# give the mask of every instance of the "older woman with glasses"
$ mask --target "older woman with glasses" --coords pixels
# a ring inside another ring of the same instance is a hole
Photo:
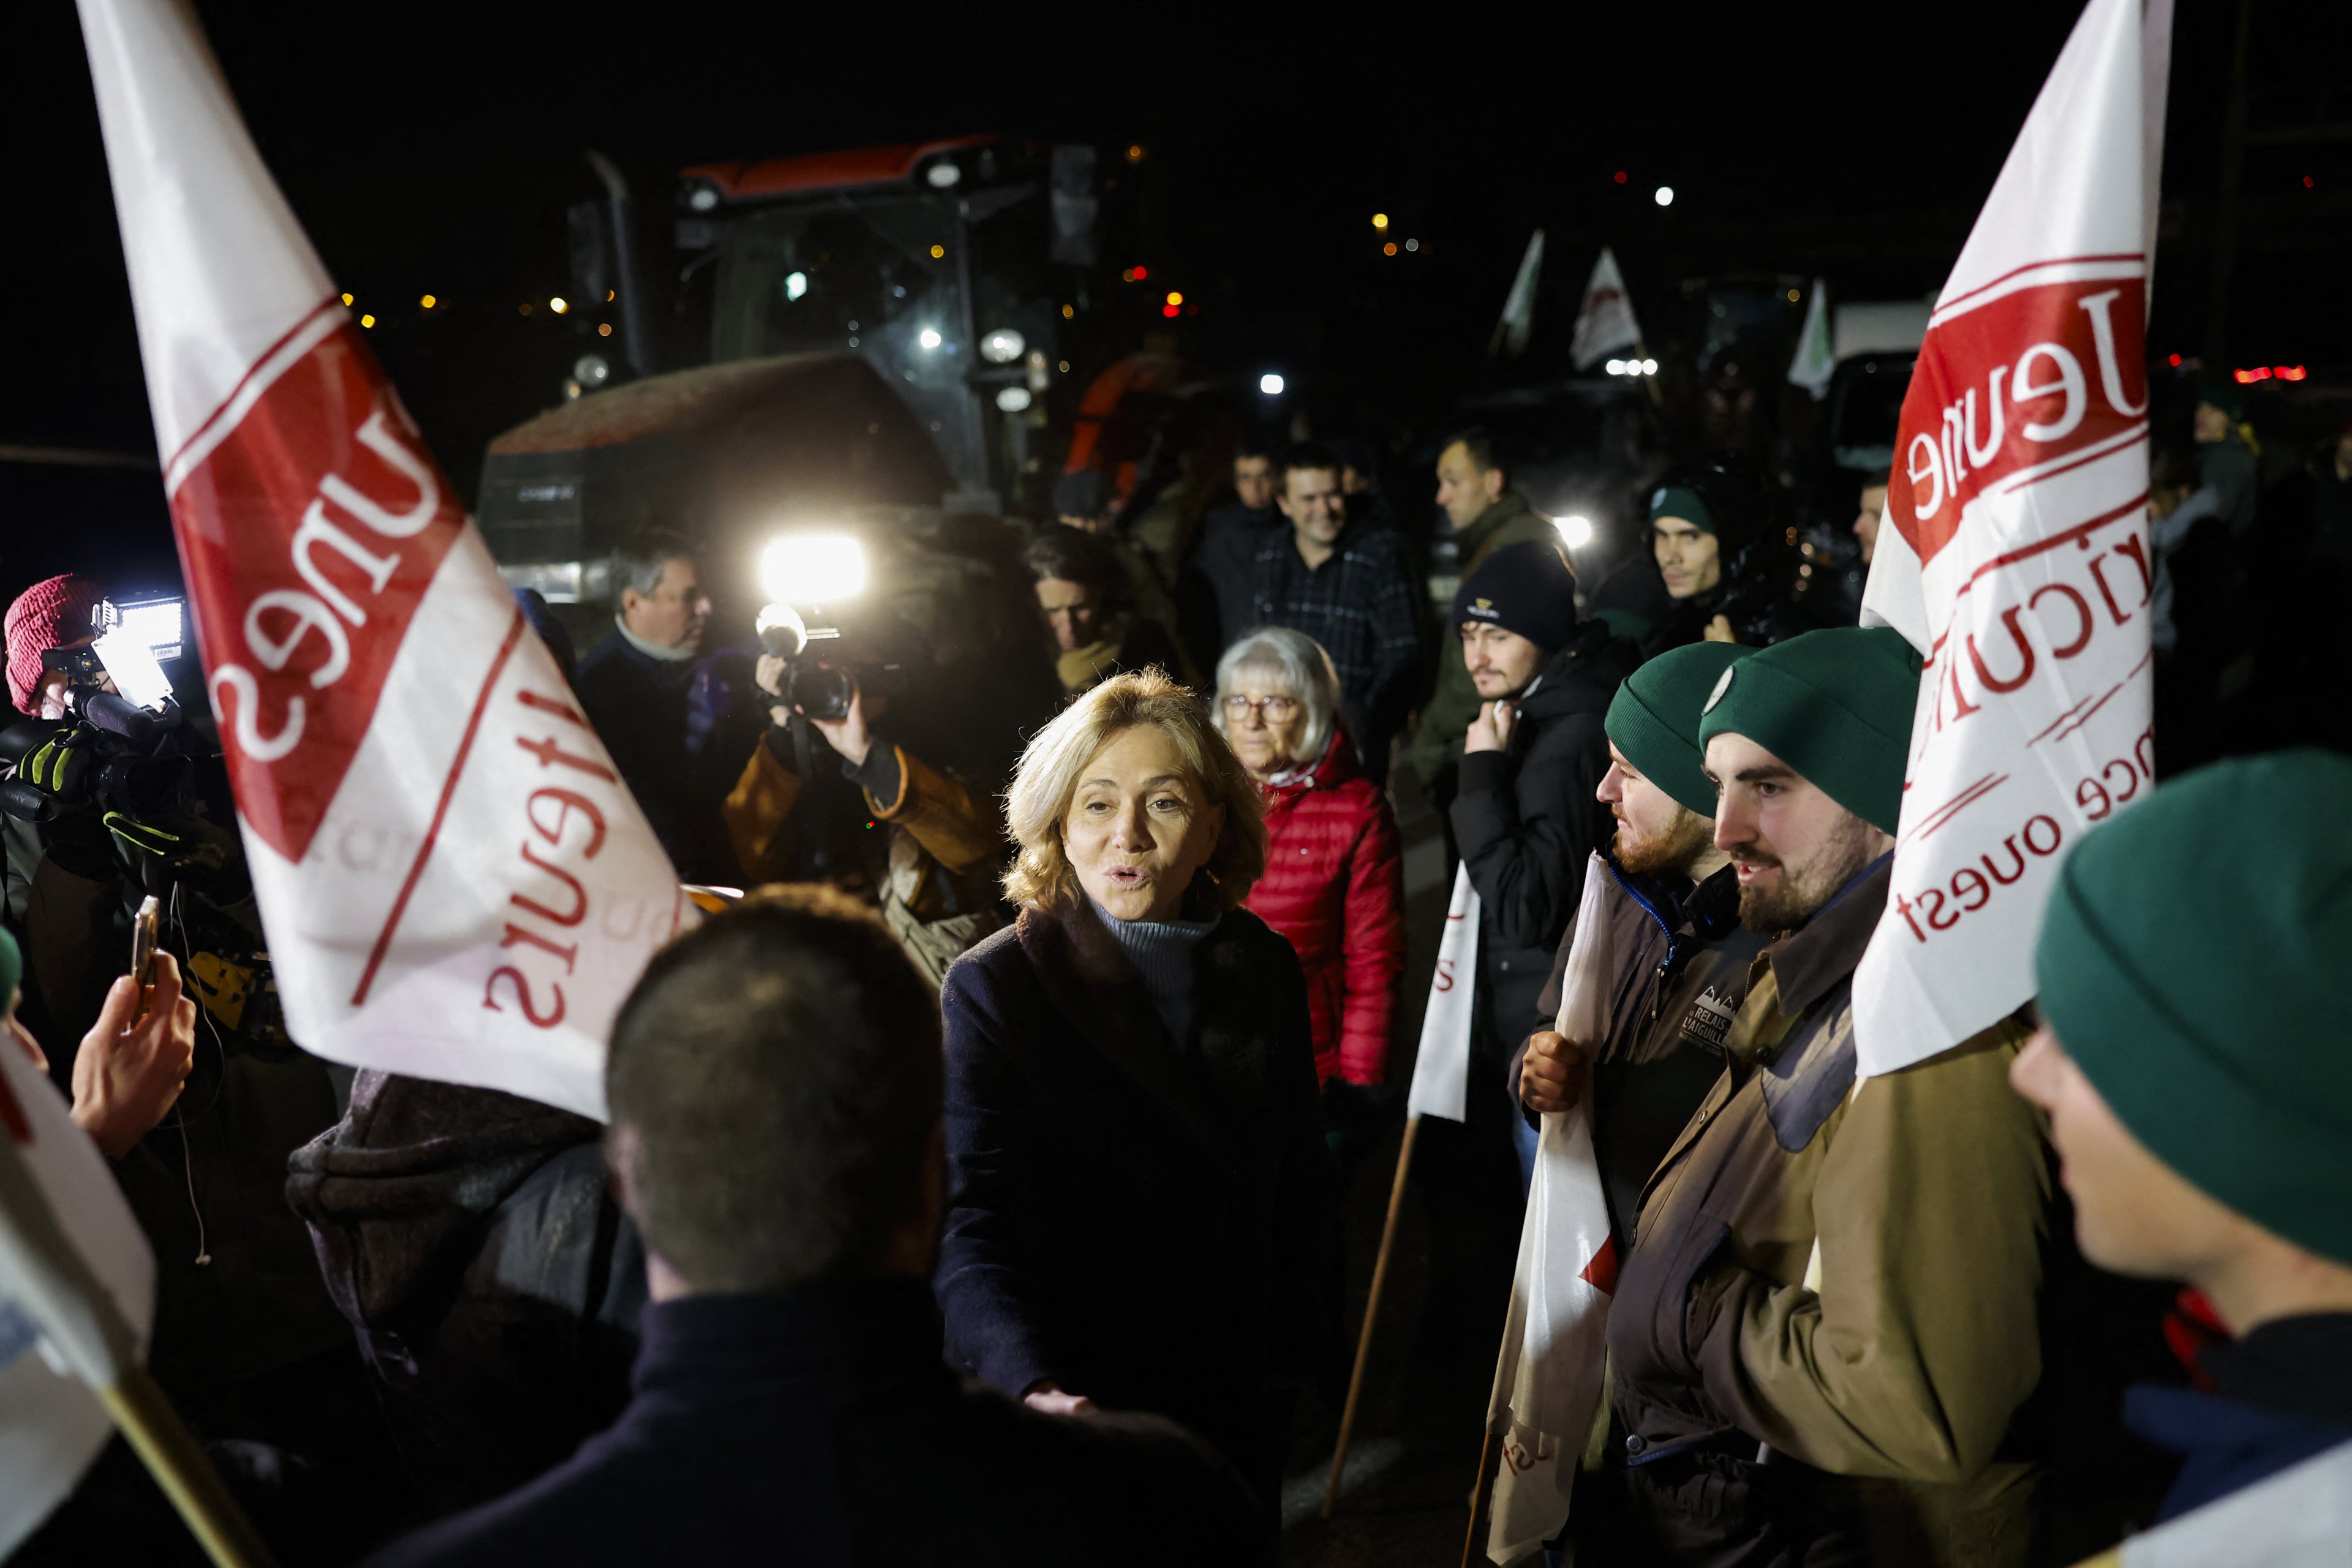
[[[1268,627],[1244,636],[1220,659],[1215,712],[1219,728],[1262,792],[1268,843],[1265,874],[1252,889],[1247,907],[1293,943],[1306,977],[1318,1079],[1362,1089],[1382,1084],[1405,955],[1400,835],[1385,795],[1366,777],[1352,744],[1339,724],[1339,687],[1331,661],[1317,642],[1296,630]],[[1339,1131],[1354,1119],[1335,1103],[1330,1119]]]
[[[1113,1406],[1173,1417],[1221,1448],[1260,1492],[1271,1555],[1292,1389],[1337,1367],[1331,1177],[1318,1101],[1306,989],[1291,945],[1241,905],[1265,868],[1257,790],[1195,696],[1156,669],[1117,675],[1082,693],[1031,742],[1006,801],[1018,854],[1003,886],[1020,918],[961,957],[943,985],[949,1213],[935,1279],[951,1355],[982,1380],[1039,1409],[1067,1414]]]

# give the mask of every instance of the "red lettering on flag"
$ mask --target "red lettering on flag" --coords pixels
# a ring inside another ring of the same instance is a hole
[[[371,725],[384,682],[426,589],[464,525],[463,513],[357,330],[347,320],[285,369],[172,491],[171,505],[233,784],[244,821],[289,861],[302,858]]]
[[[2018,269],[2020,274],[1977,292],[1981,301],[1938,319],[1927,334],[1902,410],[1888,515],[1924,565],[1950,542],[1969,503],[1990,489],[2025,484],[2129,439],[2145,423],[2148,405],[2144,362],[2145,281],[2113,272],[2138,258],[2090,258]],[[2084,269],[2101,276],[2063,276]]]

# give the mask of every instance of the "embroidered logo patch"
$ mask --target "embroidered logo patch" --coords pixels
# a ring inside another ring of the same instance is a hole
[[[1710,984],[1692,1004],[1681,1024],[1681,1035],[1716,1048],[1720,1048],[1741,1001],[1738,994],[1724,995]]]
[[[1702,710],[1703,714],[1712,711],[1723,699],[1729,689],[1739,667],[1735,664],[1727,667],[1723,671]]]

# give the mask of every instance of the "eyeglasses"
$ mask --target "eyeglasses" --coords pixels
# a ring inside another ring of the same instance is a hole
[[[1254,710],[1264,721],[1277,723],[1286,722],[1297,714],[1300,706],[1297,700],[1286,696],[1274,696],[1255,700],[1236,694],[1221,698],[1223,710],[1229,722],[1240,722]]]

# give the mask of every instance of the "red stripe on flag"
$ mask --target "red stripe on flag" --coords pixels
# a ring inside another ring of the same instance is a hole
[[[527,623],[519,608],[478,693],[416,856],[373,949],[351,1003],[354,1007],[363,1005],[415,886],[432,853],[461,774],[471,750],[492,692]]]
[[[1605,1294],[1613,1295],[1619,1273],[1620,1258],[1613,1234],[1578,1277]]]

